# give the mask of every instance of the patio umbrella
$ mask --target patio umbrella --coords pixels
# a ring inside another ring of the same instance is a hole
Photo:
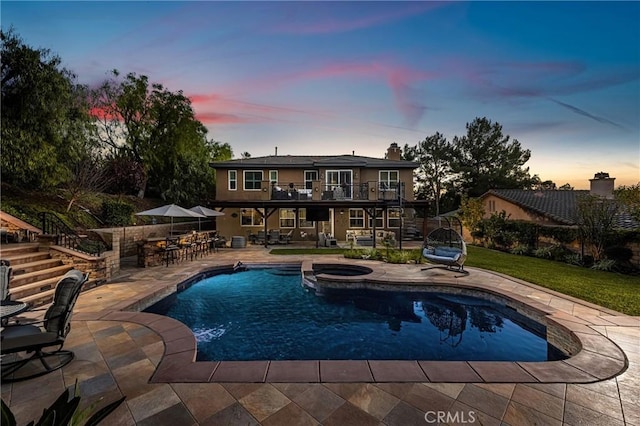
[[[225,214],[224,213],[198,205],[198,206],[193,207],[189,210],[200,214],[204,216],[209,217],[223,216]],[[200,229],[200,217],[198,220],[199,226],[199,231]]]
[[[207,217],[203,215],[194,211],[189,210],[174,204],[171,204],[160,207],[152,209],[137,213],[134,214],[137,216],[152,216],[171,217],[171,232],[173,232],[173,217],[191,217],[198,218]]]

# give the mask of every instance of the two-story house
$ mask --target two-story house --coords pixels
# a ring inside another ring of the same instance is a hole
[[[369,233],[375,245],[375,238],[392,234],[401,237],[402,216],[413,215],[415,208],[426,208],[426,202],[413,200],[413,170],[418,167],[418,163],[401,160],[401,149],[394,143],[388,148],[386,158],[375,158],[352,155],[320,156],[278,155],[233,160],[211,163],[216,172],[216,200],[213,206],[224,211],[225,215],[217,218],[217,229],[223,236],[247,236],[257,234],[261,231],[279,230],[281,235],[290,233],[292,241],[301,240],[316,241],[319,234],[329,234],[338,240],[347,240],[355,234],[361,235]]]

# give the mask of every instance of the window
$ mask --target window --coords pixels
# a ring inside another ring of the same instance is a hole
[[[264,224],[263,218],[261,214],[255,209],[242,209],[241,214],[241,226],[263,226]]]
[[[315,226],[315,222],[306,220],[306,212],[307,212],[305,208],[300,208],[298,212],[299,229],[300,228],[314,228]]]
[[[384,227],[383,213],[383,210],[381,209],[376,209],[375,214],[376,218],[375,219],[375,226],[378,230],[379,229]],[[373,228],[373,218],[370,214],[368,217],[368,224],[369,228]]]
[[[270,184],[273,185],[277,185],[278,183],[278,170],[270,170],[269,172],[269,176]]]
[[[333,190],[335,199],[352,199],[352,170],[326,170],[326,183],[329,190]]]
[[[349,209],[349,227],[352,228],[364,228],[364,210],[362,209]]]
[[[228,190],[233,191],[237,190],[237,171],[235,170],[229,170],[228,173]]]
[[[314,180],[318,180],[318,172],[314,170],[306,170],[308,171],[304,171],[304,188],[310,190],[313,188],[313,182]]]
[[[379,173],[379,182],[380,190],[395,189],[398,183],[399,179],[399,172],[396,170],[380,170]]]
[[[247,170],[249,171],[244,171],[244,190],[261,190],[261,183],[263,175],[263,171],[253,171]]]
[[[387,227],[392,228],[399,228],[401,223],[401,218],[400,209],[396,208],[393,208],[388,210],[387,219]]]
[[[489,200],[489,212],[491,212],[491,213],[496,211],[495,200]]]
[[[295,228],[295,209],[287,209],[281,208],[279,211],[279,216],[280,228]]]

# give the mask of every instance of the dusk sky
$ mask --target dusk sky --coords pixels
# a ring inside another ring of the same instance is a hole
[[[390,142],[413,145],[438,131],[451,140],[466,133],[465,125],[476,117],[486,117],[503,125],[503,131],[533,152],[528,165],[532,174],[583,190],[596,172],[604,171],[616,178],[616,186],[640,183],[640,2],[222,2],[1,2],[1,20],[3,31],[12,26],[28,46],[49,49],[62,58],[64,66],[77,74],[79,83],[94,85],[105,79],[110,69],[141,74],[173,91],[182,90],[191,100],[198,119],[209,128],[209,139],[230,143],[236,157],[247,150],[253,157],[273,154],[277,146],[279,155],[348,154],[383,157]]]

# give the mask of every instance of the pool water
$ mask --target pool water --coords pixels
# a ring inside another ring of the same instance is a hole
[[[335,291],[321,295],[302,286],[299,266],[297,270],[265,268],[216,275],[202,280],[146,310],[169,316],[182,322],[193,330],[198,343],[198,360],[439,360],[542,361],[567,358],[545,340],[545,328],[507,307],[477,298],[441,293],[390,292],[376,291]]]

